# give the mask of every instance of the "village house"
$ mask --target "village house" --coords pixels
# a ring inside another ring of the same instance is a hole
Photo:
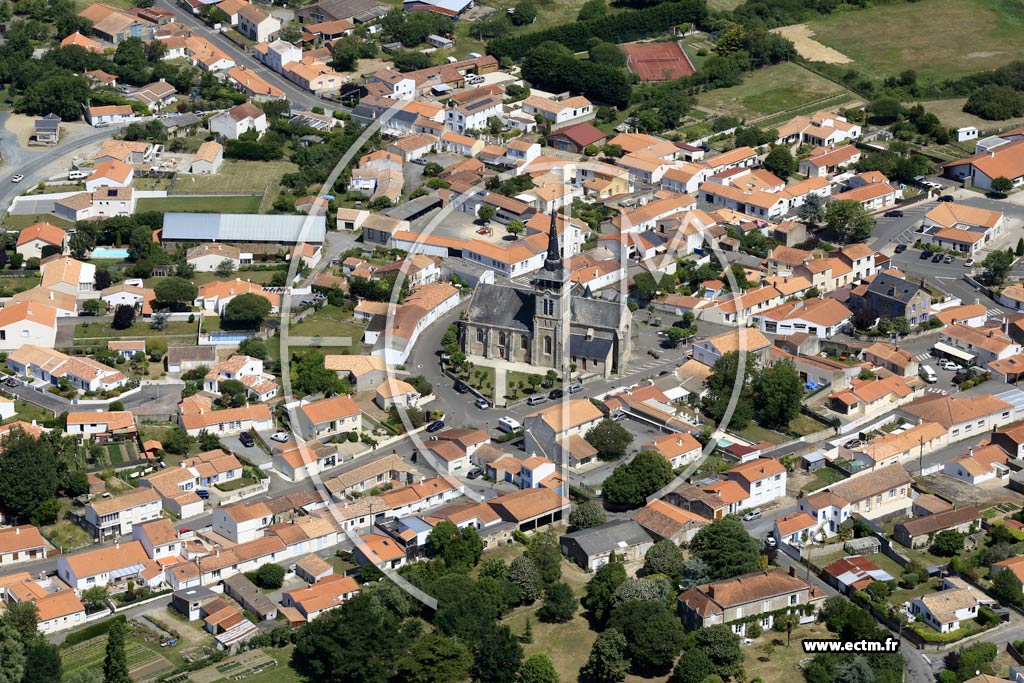
[[[357,404],[348,396],[339,395],[334,397],[301,405],[294,413],[299,431],[308,439],[318,439],[343,433],[353,432],[357,433],[362,429],[361,411]]]
[[[742,635],[746,632],[749,616],[763,615],[759,622],[762,629],[771,629],[775,611],[790,609],[801,613],[801,620],[808,617],[804,611],[807,605],[815,605],[824,599],[824,595],[801,579],[780,569],[773,569],[748,574],[722,581],[700,585],[683,592],[678,597],[679,609],[684,625],[691,630],[718,624],[728,624],[733,632]]]
[[[909,548],[928,547],[936,533],[949,530],[964,534],[981,527],[981,515],[977,508],[971,507],[964,507],[934,514],[896,524],[894,528],[893,537],[896,541]]]
[[[559,540],[562,554],[575,562],[582,568],[588,571],[594,571],[609,562],[613,554],[617,561],[630,562],[640,561],[654,543],[652,536],[638,522],[631,520],[618,520],[596,527],[578,530],[562,535]]]
[[[134,524],[139,524],[158,519],[163,515],[160,496],[153,490],[146,488],[139,488],[117,496],[93,500],[85,506],[83,521],[85,526],[95,538],[100,540],[130,534]]]
[[[980,605],[972,590],[953,588],[911,599],[909,610],[910,614],[920,618],[931,627],[941,633],[959,630],[961,621],[977,618]]]

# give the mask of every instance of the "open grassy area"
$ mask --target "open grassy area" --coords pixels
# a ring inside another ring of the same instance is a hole
[[[215,273],[209,272],[198,272],[190,276],[189,280],[199,287],[214,281],[228,281],[238,279],[249,281],[260,284],[269,285],[276,271],[270,270],[264,270],[254,271],[244,270],[234,272],[227,278],[219,276]],[[151,288],[163,278],[154,277],[144,280],[144,285]]]
[[[834,13],[808,22],[816,40],[835,49],[852,59],[856,65],[877,76],[896,74],[907,69],[916,70],[920,76],[939,78],[962,75],[995,68],[1013,60],[1024,58],[1024,42],[1021,37],[1024,26],[1024,6],[1018,0],[921,0],[920,2],[879,5],[862,11]]]
[[[729,430],[750,441],[756,443],[763,441],[775,444],[782,443],[788,439],[785,435],[763,427],[755,423],[752,423],[742,430]]]
[[[137,204],[137,211],[190,212],[245,213],[256,213],[259,209],[261,201],[261,196],[193,197],[173,197],[140,199]]]
[[[938,100],[921,102],[927,111],[936,115],[944,126],[955,128],[959,128],[967,126],[976,126],[981,131],[1012,126],[1024,125],[1024,117],[999,121],[988,121],[963,111],[963,106],[967,98],[953,98],[955,99]],[[969,147],[973,150],[973,144]]]
[[[36,215],[7,215],[3,221],[3,228],[10,230],[15,230],[19,231],[36,223],[43,221],[47,222],[58,227],[70,227],[73,223],[50,214],[38,214]]]
[[[769,630],[765,631],[749,645],[742,646],[743,660],[742,666],[747,672],[748,680],[759,679],[766,683],[792,683],[794,677],[800,679],[798,662],[807,657],[800,644],[801,640],[812,638],[830,638],[835,636],[830,634],[823,624],[811,623],[800,626],[792,631],[789,645],[787,646],[787,635]]]
[[[815,477],[802,487],[802,491],[813,492],[842,480],[844,476],[839,470],[829,467],[824,467],[815,472]]]
[[[811,104],[818,101],[843,95],[848,93],[843,87],[813,73],[794,63],[784,63],[761,69],[746,75],[743,82],[736,86],[702,93],[698,99],[699,104],[720,114],[752,119]]]
[[[789,422],[789,429],[793,432],[801,436],[805,435],[812,434],[826,428],[827,427],[815,419],[807,415],[802,414]]]
[[[101,322],[78,323],[75,327],[74,337],[76,341],[93,342],[111,339],[129,339],[135,337],[170,337],[190,335],[195,336],[197,329],[197,323],[190,323],[186,321],[167,321],[164,330],[153,329],[149,322],[136,322],[129,328],[125,330],[113,330],[110,322]]]
[[[353,321],[351,310],[325,304],[323,308],[296,324],[290,324],[289,335],[293,337],[348,337],[352,341],[347,346],[348,350],[341,353],[359,353],[361,349],[361,341],[365,327]]]
[[[193,175],[180,177],[172,192],[172,196],[192,194],[244,193],[252,192],[272,194],[276,197],[281,177],[286,174],[295,172],[299,169],[296,164],[286,161],[273,161],[265,162],[228,159],[224,161],[218,173],[210,175]]]
[[[35,420],[40,423],[45,420],[53,419],[53,414],[49,411],[39,406],[17,399],[15,402],[15,417],[8,421],[22,420],[28,422]]]

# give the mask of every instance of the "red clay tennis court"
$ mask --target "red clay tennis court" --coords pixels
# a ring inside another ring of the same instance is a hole
[[[655,43],[628,43],[620,46],[627,56],[627,67],[644,82],[672,80],[694,74],[695,70],[684,52],[675,41]]]

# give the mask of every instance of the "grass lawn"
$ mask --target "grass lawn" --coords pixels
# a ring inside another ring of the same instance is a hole
[[[93,541],[92,536],[81,527],[66,518],[72,508],[71,500],[61,498],[59,501],[61,505],[57,523],[42,528],[43,535],[52,543],[64,552],[90,545]]]
[[[40,422],[54,418],[53,414],[49,411],[43,408],[19,399],[15,400],[15,417],[8,421],[23,420],[30,423],[34,420]]]
[[[765,683],[792,683],[795,675],[799,679],[799,662],[808,657],[800,644],[801,640],[811,638],[833,638],[823,624],[813,623],[800,626],[792,631],[790,643],[787,647],[787,634],[767,630],[751,644],[741,647],[744,659],[742,666],[747,671],[748,681],[758,678]]]
[[[277,662],[277,666],[272,667],[258,673],[246,675],[244,680],[248,683],[300,683],[304,680],[289,664],[294,646],[289,646],[284,648],[267,648],[262,651],[271,657]],[[223,680],[230,680],[228,677]]]
[[[3,227],[9,230],[17,230],[19,231],[36,223],[45,221],[58,227],[70,227],[73,223],[50,214],[26,215],[12,215],[8,214],[3,222]]]
[[[215,273],[209,272],[198,272],[193,274],[189,279],[192,283],[199,287],[214,281],[232,281],[236,279],[241,279],[264,285],[268,285],[271,281],[276,271],[270,270],[264,270],[254,271],[244,270],[234,272],[227,278],[219,276]],[[144,286],[152,288],[158,282],[164,278],[154,277],[144,280]]]
[[[826,428],[827,427],[808,415],[801,414],[789,423],[789,429],[793,432],[802,436],[814,433]]]
[[[167,321],[163,330],[154,329],[148,322],[135,322],[130,328],[123,330],[114,330],[109,322],[98,322],[82,323],[75,325],[74,340],[84,342],[137,337],[168,337],[196,335],[197,323],[190,323],[186,321]]]
[[[256,213],[260,207],[261,197],[257,196],[230,196],[226,197],[174,197],[139,199],[137,211],[190,212],[247,213]]]
[[[351,310],[325,304],[323,308],[296,324],[290,324],[289,335],[293,337],[301,336],[310,337],[347,337],[351,340],[347,347],[353,349],[356,354],[361,347],[361,341],[364,331],[364,326],[353,322]]]
[[[841,86],[817,75],[793,63],[784,63],[757,70],[747,75],[741,84],[733,87],[715,90],[701,94],[698,99],[700,105],[724,115],[731,115],[746,119],[752,119],[811,104],[823,99],[846,95],[848,91]]]
[[[823,467],[815,473],[815,477],[806,484],[801,490],[810,492],[818,490],[842,480],[844,476],[839,470],[829,467]]]
[[[775,444],[782,443],[789,439],[784,435],[761,426],[754,423],[752,423],[742,430],[738,430],[729,429],[729,430],[750,441],[756,443],[763,441]]]
[[[923,0],[919,2],[881,5],[862,11],[836,13],[808,22],[816,40],[843,53],[858,66],[877,76],[897,74],[905,69],[914,69],[920,76],[939,79],[992,69],[1024,56],[1024,42],[1021,37],[1024,26],[1024,5],[1010,0]]]
[[[970,126],[977,126],[981,132],[991,128],[1001,128],[1007,126],[1024,124],[1024,117],[999,121],[988,121],[963,111],[963,106],[967,98],[956,98],[954,99],[928,101],[922,103],[927,111],[936,115],[944,126],[955,128]]]
[[[295,172],[299,169],[296,164],[286,161],[273,161],[265,162],[228,159],[224,161],[218,173],[210,175],[193,175],[180,178],[172,192],[172,196],[194,194],[266,193],[276,198],[281,177],[286,174]]]

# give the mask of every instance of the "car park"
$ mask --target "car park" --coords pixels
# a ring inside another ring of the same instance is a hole
[[[742,520],[748,522],[757,520],[761,518],[762,514],[758,508],[753,510],[749,511],[742,516]]]
[[[904,253],[907,249],[907,245],[902,243],[896,246],[895,251],[896,254]]]
[[[290,440],[290,436],[288,432],[280,431],[273,433],[270,438],[274,441],[280,443],[284,443]]]
[[[239,436],[239,440],[244,447],[250,448],[254,446],[255,442],[251,434],[247,432],[242,432]]]
[[[443,420],[435,420],[429,424],[426,428],[426,432],[433,433],[438,431],[444,428],[445,424]]]
[[[485,410],[489,409],[491,406],[490,402],[486,399],[481,397],[475,400],[474,404],[478,409]]]

